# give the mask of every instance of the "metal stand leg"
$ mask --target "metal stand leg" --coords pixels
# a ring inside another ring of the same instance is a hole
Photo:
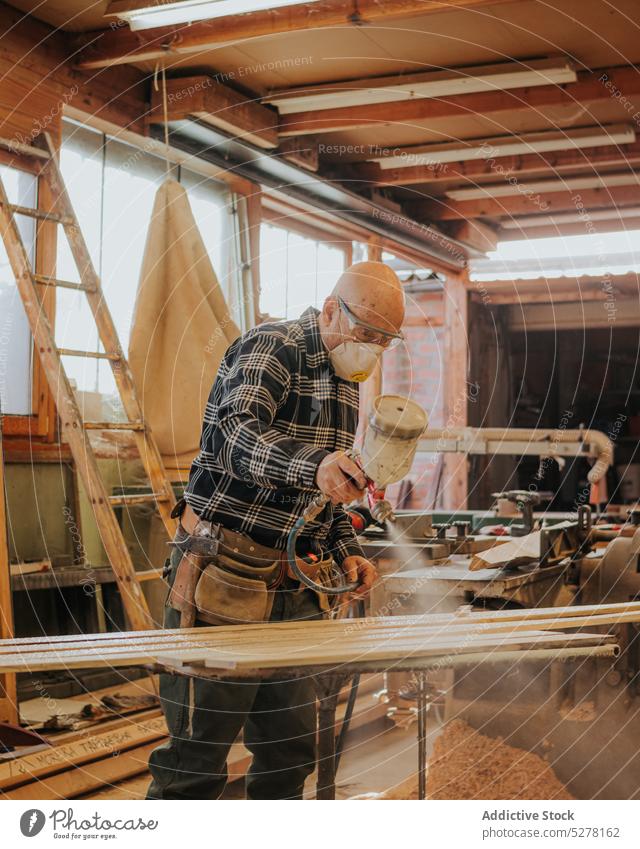
[[[317,777],[316,798],[320,800],[335,800],[335,776],[336,772],[335,755],[336,746],[335,735],[336,712],[339,693],[349,676],[342,674],[330,674],[313,677],[318,703],[318,716],[317,720],[318,734]]]
[[[427,720],[428,705],[426,673],[422,672],[417,672],[417,707],[418,729],[418,799],[423,800],[426,798],[426,752]]]

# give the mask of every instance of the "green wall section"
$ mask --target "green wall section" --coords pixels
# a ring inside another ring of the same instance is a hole
[[[55,562],[71,562],[73,555],[73,545],[66,518],[65,506],[73,510],[73,476],[69,465],[47,464],[20,464],[5,465],[8,531],[10,556],[12,561],[28,561],[48,558]]]

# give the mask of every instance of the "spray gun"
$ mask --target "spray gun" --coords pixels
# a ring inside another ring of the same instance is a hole
[[[399,395],[380,395],[374,400],[361,453],[349,455],[360,466],[366,479],[367,496],[371,513],[375,521],[382,522],[394,519],[393,509],[384,496],[384,491],[387,486],[402,479],[410,470],[420,437],[427,426],[427,413],[416,403]],[[299,567],[296,558],[296,540],[303,527],[318,516],[324,509],[329,500],[328,496],[320,493],[307,507],[290,532],[287,543],[287,556],[292,572],[304,585],[318,592],[334,595],[352,592],[358,585],[354,583],[331,589],[317,584],[305,575]]]

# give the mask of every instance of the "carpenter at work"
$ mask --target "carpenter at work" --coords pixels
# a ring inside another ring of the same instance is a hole
[[[192,466],[184,500],[176,507],[181,518],[168,571],[170,589],[165,616],[165,627],[321,618],[330,608],[327,596],[305,587],[287,567],[285,551],[290,532],[307,507],[321,492],[331,499],[321,513],[305,525],[297,540],[297,566],[313,581],[329,588],[339,568],[347,580],[358,584],[356,593],[366,593],[375,579],[375,568],[363,555],[342,505],[361,496],[366,482],[361,469],[346,453],[352,448],[358,420],[358,383],[370,377],[383,350],[399,340],[405,300],[397,274],[382,263],[365,262],[351,266],[341,275],[320,311],[309,307],[298,320],[260,325],[239,338],[226,352],[205,411],[200,450]],[[315,768],[315,696],[311,680],[218,682],[181,676],[161,675],[160,693],[171,739],[152,753],[149,766],[153,777],[148,799],[219,799],[227,780],[227,755],[240,730],[253,759],[247,780],[247,797],[254,799],[301,798],[305,779]]]

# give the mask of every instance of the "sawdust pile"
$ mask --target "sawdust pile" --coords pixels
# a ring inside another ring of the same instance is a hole
[[[561,705],[559,713],[562,719],[578,722],[593,722],[597,717],[596,707],[594,701],[583,701],[575,705],[566,702]]]
[[[549,764],[537,755],[508,745],[500,738],[491,738],[480,733],[461,720],[454,720],[446,725],[435,743],[433,754],[429,762],[427,777],[427,797],[434,799],[480,799],[569,800],[574,798],[557,778]]]
[[[570,800],[575,799],[557,778],[549,764],[537,755],[508,745],[500,738],[492,738],[478,732],[462,720],[455,720],[446,724],[436,742],[428,764],[426,794],[428,799],[451,800],[473,799],[526,800]],[[396,799],[418,799],[418,781],[416,775],[384,793],[363,795],[354,798],[391,800]]]

